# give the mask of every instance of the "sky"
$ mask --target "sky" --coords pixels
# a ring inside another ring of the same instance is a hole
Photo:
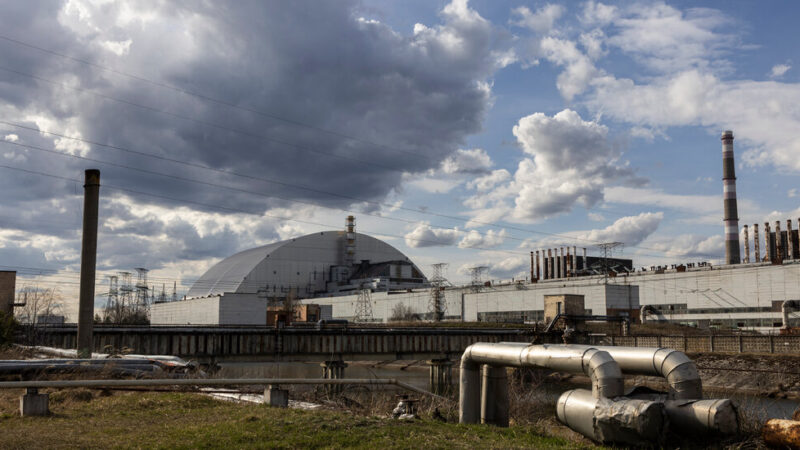
[[[157,292],[177,281],[179,296],[212,265],[235,252],[317,231],[343,229],[346,215],[356,215],[357,231],[379,237],[405,253],[427,273],[434,263],[449,263],[444,275],[455,283],[470,281],[470,267],[487,266],[484,280],[519,279],[529,275],[529,251],[560,246],[586,247],[591,256],[603,242],[623,242],[614,255],[633,259],[636,267],[724,259],[720,133],[734,131],[740,225],[800,218],[800,60],[795,22],[800,4],[791,1],[657,2],[422,1],[270,1],[202,2],[65,0],[6,2],[0,25],[0,270],[18,270],[18,286],[57,287],[64,295],[68,315],[77,307],[84,170],[101,169],[100,226],[98,248],[97,306],[102,304],[108,275],[144,266]]]

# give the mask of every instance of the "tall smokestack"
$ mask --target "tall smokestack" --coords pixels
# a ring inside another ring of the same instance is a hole
[[[768,222],[764,222],[765,246],[765,251],[764,249],[765,257],[765,261],[772,262],[774,256],[771,251],[772,241],[770,228]]]
[[[732,131],[724,131],[721,138],[722,142],[723,164],[723,187],[724,209],[724,221],[726,248],[726,264],[738,264],[741,262],[740,257],[737,202],[736,196],[735,175],[733,144],[734,137]]]
[[[745,264],[750,262],[749,240],[748,225],[744,225],[743,232],[744,236],[744,260]]]
[[[93,332],[95,281],[99,199],[100,177],[100,170],[90,169],[85,171],[83,223],[80,283],[79,290],[79,307],[77,337],[77,357],[82,358],[90,358],[93,350]]]
[[[774,259],[780,264],[784,258],[783,249],[783,244],[782,235],[780,227],[780,222],[778,219],[775,223],[775,255]]]
[[[753,224],[754,246],[754,254],[755,258],[754,262],[761,262],[760,255],[760,247],[759,249],[760,244],[759,239],[758,224]]]
[[[793,233],[792,228],[791,219],[786,219],[787,235],[787,253],[785,259],[790,260],[794,259],[794,246]]]

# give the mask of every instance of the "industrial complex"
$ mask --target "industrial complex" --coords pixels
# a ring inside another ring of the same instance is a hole
[[[642,321],[670,321],[699,327],[742,328],[771,331],[786,327],[800,315],[793,307],[800,298],[800,218],[793,229],[792,220],[764,225],[760,234],[758,223],[739,229],[733,154],[733,132],[722,133],[724,225],[727,264],[713,266],[704,262],[635,269],[632,260],[588,256],[585,248],[565,247],[532,251],[529,279],[497,284],[479,283],[459,287],[441,284],[437,274],[429,280],[408,257],[390,245],[375,238],[355,232],[355,218],[348,216],[344,230],[321,232],[240,252],[218,263],[197,280],[184,300],[152,304],[151,323],[155,325],[182,324],[265,325],[268,307],[292,299],[320,306],[320,319],[387,322],[399,308],[422,319],[526,323],[544,322],[544,296],[572,294],[585,296],[585,315],[623,316]]]

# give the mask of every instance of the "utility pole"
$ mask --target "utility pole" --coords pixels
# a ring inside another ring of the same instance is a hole
[[[623,243],[619,242],[608,242],[596,245],[602,251],[604,260],[603,266],[604,276],[604,284],[607,284],[609,267],[608,260],[612,253],[613,249],[623,246]]]

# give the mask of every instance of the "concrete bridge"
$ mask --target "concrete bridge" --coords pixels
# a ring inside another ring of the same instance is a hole
[[[322,362],[323,378],[343,378],[347,361],[429,360],[431,372],[431,388],[437,393],[451,384],[451,366],[469,345],[478,342],[531,342],[536,334],[532,329],[488,328],[462,328],[432,327],[404,328],[333,326],[329,328],[302,327],[292,328],[172,326],[167,327],[127,326],[95,326],[93,339],[94,351],[103,353],[125,350],[136,354],[173,355],[205,365],[223,362]],[[25,329],[17,342],[67,349],[76,349],[76,326],[45,326]]]

